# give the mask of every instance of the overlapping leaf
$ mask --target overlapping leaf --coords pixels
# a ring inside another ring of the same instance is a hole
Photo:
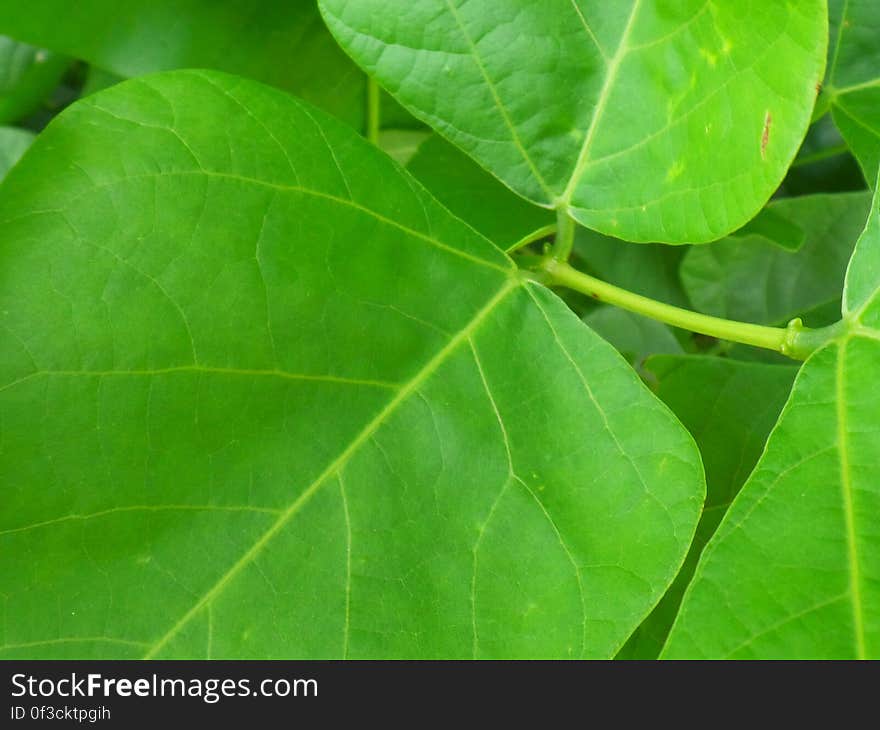
[[[683,594],[694,573],[701,553],[718,526],[728,507],[748,477],[762,453],[767,437],[773,427],[788,396],[798,368],[793,365],[771,365],[697,356],[658,356],[647,360],[644,369],[654,391],[670,408],[695,437],[706,467],[707,499],[695,539],[683,568],[673,585],[660,603],[627,643],[618,658],[653,659],[659,655],[677,613]]]
[[[478,3],[451,0],[319,0],[329,27],[358,63],[423,120],[435,127],[521,195],[543,206],[564,206],[584,225],[621,238],[641,241],[698,242],[716,239],[741,226],[759,210],[779,184],[806,131],[824,68],[827,39],[826,3],[822,0],[796,2],[736,0],[722,3],[688,0],[684,2],[569,0],[487,0]]]
[[[499,246],[506,249],[515,244],[532,232],[554,222],[553,214],[518,197],[454,146],[436,135],[432,135],[409,162],[407,168],[440,202]]]
[[[215,73],[179,72],[124,83],[76,104],[51,125],[5,182],[0,199],[0,493],[0,591],[4,595],[3,657],[330,657],[611,656],[660,597],[685,558],[702,502],[702,471],[692,439],[616,353],[546,290],[521,278],[507,256],[435,202],[413,179],[349,129],[278,91]]]
[[[798,196],[825,192],[830,193],[863,190],[865,186],[865,177],[859,165],[834,122],[831,114],[824,114],[812,124],[794,162],[778,192],[785,196]],[[817,104],[824,103],[821,97]]]
[[[704,553],[664,652],[666,657],[797,658],[880,658],[880,538],[877,519],[880,510],[880,391],[876,386],[880,371],[880,199],[877,195],[848,273],[843,310],[848,322],[845,332],[810,358],[803,367],[765,453]]]
[[[880,5],[873,0],[830,0],[831,28],[831,45],[826,92],[830,100],[834,120],[861,165],[867,180],[873,184],[876,179],[876,171],[880,165]]]
[[[0,35],[0,124],[14,122],[32,113],[56,86],[70,63],[66,57],[23,43],[17,42],[11,38]]]
[[[10,169],[20,158],[33,141],[34,135],[28,131],[12,127],[0,127],[0,180],[4,177]]]
[[[359,129],[363,127],[365,78],[336,45],[320,19],[314,0],[211,0],[124,0],[32,0],[26,3],[0,2],[0,33],[76,57],[125,77],[178,68],[213,68],[249,77],[286,89],[330,112]]]
[[[691,306],[681,281],[679,269],[688,249],[684,247],[672,247],[660,244],[635,245],[585,229],[579,229],[575,238],[574,252],[580,265],[608,282],[651,298],[678,306],[687,308]]]
[[[847,193],[808,196],[774,201],[765,211],[794,226],[804,239],[795,250],[789,250],[768,239],[766,230],[757,229],[747,235],[740,235],[701,247],[693,247],[687,253],[681,266],[681,279],[689,297],[697,309],[710,314],[737,320],[766,324],[785,324],[791,319],[827,304],[840,302],[847,265],[871,204],[869,193]]]

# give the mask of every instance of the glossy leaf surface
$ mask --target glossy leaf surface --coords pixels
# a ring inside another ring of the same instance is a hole
[[[527,199],[544,206],[566,206],[581,224],[630,241],[700,242],[720,238],[753,217],[779,184],[806,131],[825,64],[827,40],[826,4],[822,0],[708,3],[698,0],[670,3],[646,0],[607,3],[597,0],[488,0],[478,3],[453,0],[319,0],[330,29],[361,66],[410,109]]]
[[[413,179],[347,127],[269,87],[214,73],[179,72],[123,83],[72,106],[44,133],[0,188],[0,326],[4,330],[0,361],[0,582],[6,620],[1,645],[3,657],[546,657],[611,656],[666,590],[687,552],[703,500],[702,468],[692,439],[611,347],[590,331],[549,290],[523,279],[503,252],[440,206]]]

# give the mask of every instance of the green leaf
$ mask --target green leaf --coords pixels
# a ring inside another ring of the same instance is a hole
[[[679,270],[687,249],[683,247],[672,247],[660,244],[647,244],[637,245],[585,229],[577,229],[574,249],[575,254],[585,267],[606,281],[639,294],[678,306],[687,308],[691,306],[680,279]]]
[[[876,194],[875,200],[870,212],[865,231],[857,243],[846,274],[843,296],[843,314],[848,315],[865,306],[875,293],[880,280],[880,244],[876,243],[880,238],[880,217]],[[880,183],[874,189],[880,192]]]
[[[688,295],[696,308],[708,314],[760,324],[784,324],[794,317],[840,299],[847,264],[870,205],[870,197],[866,192],[816,195],[774,201],[767,209],[797,225],[805,234],[805,240],[797,251],[792,252],[759,235],[735,236],[706,246],[690,248],[682,263],[681,278]]]
[[[29,131],[21,129],[9,127],[0,127],[0,179],[2,179],[21,157],[33,141],[34,135]]]
[[[322,23],[314,0],[213,0],[124,0],[31,0],[26,3],[0,2],[0,32],[79,58],[126,78],[156,71],[184,68],[211,68],[243,75],[288,90],[328,111],[360,130],[364,126],[366,79],[339,48]]]
[[[459,150],[435,134],[420,147],[406,168],[446,207],[500,247],[507,249],[531,233],[554,222],[554,217],[551,212],[531,204],[516,195]]]
[[[4,657],[600,657],[613,655],[668,587],[687,551],[703,500],[702,470],[693,440],[617,354],[544,288],[523,278],[506,255],[439,205],[411,177],[351,129],[273,89],[217,73],[186,71],[126,82],[71,106],[44,132],[0,189],[0,327],[0,470],[4,484],[0,526],[0,592],[4,597]]]
[[[640,365],[647,357],[657,354],[678,354],[684,352],[672,329],[664,324],[631,312],[610,306],[600,306],[584,316],[583,321],[594,331],[615,347],[628,361],[635,365]]]
[[[617,658],[652,659],[659,655],[679,608],[683,594],[695,571],[701,552],[715,531],[726,511],[760,457],[768,435],[776,422],[788,396],[798,368],[791,365],[769,365],[735,361],[703,356],[657,356],[648,360],[644,366],[647,378],[655,383],[653,390],[673,411],[695,438],[702,454],[707,476],[707,499],[695,539],[681,572],[664,598],[631,638]]]
[[[826,92],[830,99],[833,119],[859,162],[867,180],[872,183],[876,180],[876,172],[880,164],[880,5],[869,0],[831,0],[829,4],[831,23],[831,43]]]
[[[707,475],[707,508],[716,509],[726,507],[733,499],[748,477],[762,452],[765,442],[790,392],[798,367],[759,364],[706,356],[658,356],[650,359],[645,366],[651,380],[657,384],[652,389],[672,410],[694,437],[702,453]]]
[[[485,0],[479,3],[449,0],[319,0],[328,25],[353,58],[416,115],[434,127],[525,198],[547,207],[564,207],[583,225],[629,241],[700,242],[718,239],[752,218],[777,188],[806,131],[825,64],[827,17],[825,0],[803,0],[798,3],[684,0],[676,3],[636,0],[609,3],[597,0]]]
[[[802,247],[806,239],[806,231],[791,218],[786,212],[771,204],[766,207],[753,219],[739,230],[732,233],[731,237],[742,238],[754,236],[766,239],[787,250],[796,251]]]
[[[125,80],[122,76],[95,66],[92,66],[88,69],[81,93],[83,97],[101,91]]]
[[[865,190],[865,178],[858,163],[837,128],[830,114],[826,114],[812,124],[794,162],[776,196],[792,197],[823,192],[827,193]]]
[[[71,62],[65,57],[19,42],[7,37],[0,35],[0,124],[17,121],[34,112],[58,84]]]
[[[880,658],[880,543],[877,539],[877,516],[880,510],[880,391],[876,386],[880,371],[880,250],[880,198],[878,194],[850,271],[850,281],[860,283],[846,294],[847,325],[841,335],[806,361],[759,463],[704,552],[664,652],[665,657],[796,658]],[[870,280],[874,289],[867,302],[862,299]]]
[[[516,195],[454,146],[435,135],[422,144],[407,169],[439,200],[450,210],[499,246],[508,250],[530,235],[552,224],[554,217],[551,212],[531,204]],[[690,306],[679,279],[679,267],[686,249],[657,244],[635,245],[583,228],[578,227],[573,252],[581,265],[613,284],[679,306]],[[646,355],[661,352],[681,352],[681,348],[672,342],[674,336],[668,327],[620,310],[604,309],[584,319],[629,359],[640,360]],[[581,308],[572,303],[576,312]]]

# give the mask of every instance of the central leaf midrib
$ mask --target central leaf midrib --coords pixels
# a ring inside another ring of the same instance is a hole
[[[521,139],[518,131],[499,93],[495,83],[489,75],[475,44],[462,21],[452,0],[445,0],[447,6],[459,31],[467,44],[472,58],[486,84],[495,105],[504,124],[510,132],[512,141],[517,150],[529,168],[532,174],[544,193],[548,198],[552,198],[551,191]]]
[[[167,632],[153,643],[142,658],[149,659],[154,657],[204,608],[212,603],[235,578],[271,541],[280,531],[284,529],[331,477],[335,475],[370,438],[422,384],[430,378],[439,368],[481,325],[509,294],[523,285],[519,278],[511,277],[506,279],[503,285],[459,332],[452,337],[431,359],[428,363],[409,380],[386,405],[358,434],[325,469],[282,513],[279,517],[253,544],[202,596]]]
[[[880,87],[880,76],[868,80],[842,87],[832,87],[832,90],[835,97],[842,96],[864,90],[876,88]],[[832,102],[836,104],[836,97]]]
[[[641,0],[634,0],[630,14],[621,36],[620,42],[613,56],[607,66],[605,79],[601,88],[590,124],[570,178],[562,197],[561,204],[569,207],[575,191],[589,164],[589,155],[600,123],[603,117],[621,65],[628,52],[628,43],[640,5]]]
[[[861,575],[858,551],[853,498],[849,460],[849,435],[846,408],[846,355],[850,339],[840,342],[837,353],[835,386],[836,390],[837,447],[840,466],[841,492],[845,527],[850,596],[853,616],[853,630],[855,639],[857,659],[866,659],[867,655],[861,591]]]
[[[313,382],[392,389],[400,388],[400,384],[389,381],[322,374],[302,373],[287,371],[282,369],[238,368],[213,366],[202,363],[190,364],[160,368],[97,370],[81,370],[39,369],[0,386],[0,393],[35,378],[51,376],[70,377],[147,377],[187,373],[252,377],[276,378],[296,381]]]

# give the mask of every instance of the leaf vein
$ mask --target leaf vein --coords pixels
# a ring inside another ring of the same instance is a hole
[[[0,530],[0,536],[25,532],[65,522],[81,522],[117,514],[140,512],[200,511],[209,512],[244,512],[277,515],[281,513],[281,509],[246,505],[194,505],[180,504],[178,505],[133,505],[108,509],[86,514],[70,514],[17,527]]]
[[[195,616],[207,605],[213,602],[236,577],[272,540],[278,533],[290,524],[300,511],[331,477],[338,474],[362,445],[370,440],[373,435],[400,406],[428,380],[462,343],[468,339],[512,291],[523,286],[519,280],[511,277],[504,284],[457,334],[419,371],[395,393],[385,406],[355,437],[324,470],[321,474],[296,497],[274,522],[233,565],[226,570],[218,579],[168,631],[154,642],[143,658],[147,659],[155,657],[178,633]]]
[[[853,628],[856,645],[856,654],[859,659],[867,659],[867,654],[861,590],[861,576],[857,540],[854,503],[849,460],[849,434],[847,421],[846,400],[847,379],[846,374],[846,357],[848,342],[842,342],[839,346],[837,355],[836,380],[837,448],[840,463],[841,489],[845,527],[850,594],[853,614]]]

